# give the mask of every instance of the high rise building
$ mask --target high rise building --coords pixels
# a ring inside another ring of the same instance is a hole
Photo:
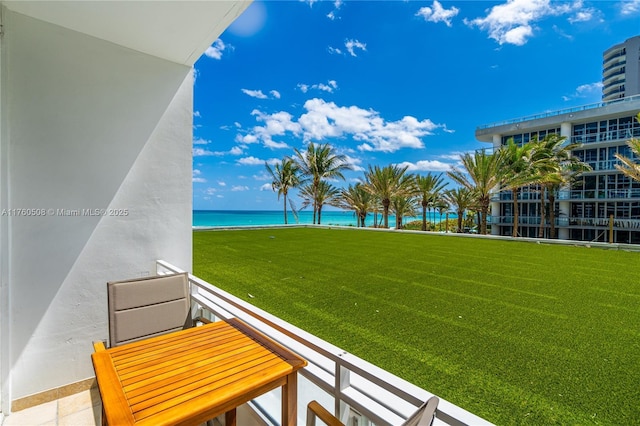
[[[640,35],[627,40],[608,49],[603,54],[603,84],[602,101],[609,101],[626,97],[640,94]]]
[[[631,179],[617,170],[615,166],[620,163],[614,154],[620,154],[640,161],[627,146],[627,141],[632,138],[640,138],[640,123],[637,118],[640,108],[640,35],[610,48],[604,52],[603,82],[603,102],[479,126],[474,134],[479,141],[492,143],[494,151],[499,149],[511,139],[520,144],[555,133],[565,137],[568,142],[580,144],[571,154],[591,166],[592,170],[581,174],[573,184],[556,191],[554,205],[550,205],[547,193],[542,195],[540,189],[534,185],[522,188],[518,196],[519,215],[518,224],[518,235],[528,237],[549,236],[550,226],[548,213],[552,208],[555,213],[556,238],[573,240],[606,242],[613,236],[613,242],[640,244],[640,182]],[[514,224],[513,203],[511,191],[497,191],[493,194],[490,221],[492,235],[512,235]],[[541,218],[541,204],[544,200],[546,216]]]

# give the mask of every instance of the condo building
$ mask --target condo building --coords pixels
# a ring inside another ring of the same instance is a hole
[[[615,153],[634,158],[626,143],[631,138],[640,138],[640,123],[635,119],[640,109],[640,94],[612,101],[599,103],[480,126],[476,130],[476,137],[479,141],[492,143],[494,151],[507,143],[512,137],[515,143],[523,143],[555,133],[565,137],[568,142],[581,144],[572,152],[574,156],[591,166],[592,170],[581,175],[571,187],[564,188],[557,193],[554,207],[547,204],[547,213],[552,207],[556,213],[556,238],[572,240],[608,242],[610,237],[610,218],[613,217],[613,243],[640,243],[640,182],[634,181],[614,168],[619,162],[615,157]],[[526,237],[537,237],[541,223],[540,210],[540,191],[535,186],[522,188],[519,194],[519,235]],[[513,204],[511,191],[497,191],[492,198],[490,223],[492,234],[511,236],[513,229]],[[548,214],[543,223],[545,237],[549,235],[550,224]]]
[[[555,214],[556,239],[640,244],[640,182],[634,181],[614,168],[619,163],[614,154],[621,154],[630,158],[635,158],[626,142],[632,138],[640,138],[640,124],[636,117],[640,110],[640,36],[636,36],[606,50],[603,54],[603,102],[479,126],[476,130],[476,137],[479,141],[492,143],[494,152],[511,139],[519,145],[535,139],[542,140],[546,135],[555,133],[567,138],[567,143],[576,143],[580,146],[572,152],[574,156],[590,166],[592,170],[581,174],[573,184],[562,189],[556,194],[553,207],[545,198],[546,212],[545,217],[541,218],[541,192],[537,186],[523,187],[519,194],[518,235],[526,237],[538,237],[542,226],[543,236],[549,237],[551,225],[548,213],[552,208]],[[496,191],[492,198],[490,222],[492,235],[512,235],[514,223],[512,191]]]
[[[617,44],[606,50],[603,55],[602,101],[609,101],[635,95],[640,94],[640,35],[626,40],[624,43]]]

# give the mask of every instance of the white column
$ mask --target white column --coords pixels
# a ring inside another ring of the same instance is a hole
[[[569,122],[562,122],[561,125],[561,130],[560,135],[567,138],[567,143],[571,143],[571,138],[572,124]],[[564,200],[559,202],[559,210],[562,217],[567,218],[570,216],[571,208],[570,201]],[[558,239],[562,239],[565,240],[569,239],[569,228],[557,228]],[[567,191],[571,189],[568,187],[564,187],[560,190]]]

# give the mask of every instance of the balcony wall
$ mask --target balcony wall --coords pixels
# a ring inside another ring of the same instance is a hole
[[[155,258],[168,255],[187,270],[191,264],[191,180],[192,84],[191,67],[161,59],[11,11],[3,9],[1,150],[2,156],[2,274],[3,278],[1,348],[3,412],[9,412],[10,401],[91,377],[93,372],[87,351],[92,341],[106,338],[106,280],[153,274]]]

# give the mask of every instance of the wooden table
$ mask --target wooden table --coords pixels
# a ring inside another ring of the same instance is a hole
[[[282,425],[296,425],[297,407],[297,370],[307,365],[306,361],[239,320],[229,319],[108,349],[101,342],[96,344],[92,359],[103,404],[103,424],[116,425],[197,425],[225,413],[228,425],[235,425],[235,409],[240,405],[278,387],[282,387]]]

